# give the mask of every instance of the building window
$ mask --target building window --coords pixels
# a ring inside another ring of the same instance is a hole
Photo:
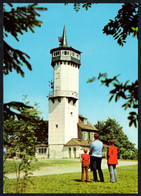
[[[56,128],[58,128],[58,124],[56,124]]]
[[[70,116],[73,116],[73,112],[69,113],[72,115]]]
[[[93,141],[94,141],[94,133],[92,131],[90,134],[90,140]]]
[[[39,148],[39,154],[46,154],[47,150],[46,148]]]
[[[87,133],[85,132],[84,131],[83,136],[84,140],[87,140]]]
[[[84,121],[84,124],[87,124],[87,119],[84,119],[83,123]]]

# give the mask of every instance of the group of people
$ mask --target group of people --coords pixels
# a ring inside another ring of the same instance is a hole
[[[84,181],[84,173],[86,173],[86,181],[89,182],[89,176],[88,169],[90,168],[93,173],[94,182],[99,182],[98,180],[97,171],[98,170],[100,181],[101,182],[104,182],[104,178],[102,168],[101,170],[102,152],[103,144],[99,139],[99,134],[95,133],[97,134],[94,134],[94,141],[91,143],[90,148],[89,155],[88,153],[88,149],[86,148],[84,148],[84,154],[81,155],[82,169],[82,177],[81,179],[83,183]],[[116,165],[118,164],[117,153],[117,149],[114,144],[114,140],[110,139],[109,141],[110,147],[108,148],[107,157],[107,162],[110,175],[110,182],[112,183],[117,182],[117,180]]]

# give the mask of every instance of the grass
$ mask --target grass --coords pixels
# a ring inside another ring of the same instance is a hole
[[[55,175],[40,176],[36,177],[31,177],[31,182],[32,180],[33,184],[30,183],[27,185],[25,193],[78,193],[109,193],[131,193],[137,193],[138,191],[138,169],[137,165],[132,165],[134,166],[130,166],[118,167],[117,170],[118,182],[114,183],[109,183],[110,177],[109,178],[109,173],[107,169],[103,170],[104,177],[106,182],[102,183],[100,182],[96,183],[92,181],[93,179],[92,172],[89,172],[90,180],[91,181],[87,183],[85,182],[81,182],[81,173],[74,173]],[[16,181],[16,179],[9,179],[8,181],[7,179],[4,188],[4,192],[7,193],[15,193]]]
[[[31,164],[31,168],[30,171],[33,171],[41,169],[47,167],[51,166],[52,167],[59,166],[68,167],[66,166],[71,166],[80,165],[80,160],[47,160],[41,159],[37,161],[33,161]],[[18,165],[20,161],[18,160],[7,160],[4,164],[4,170],[6,174],[13,173],[15,172],[15,166],[19,166]]]

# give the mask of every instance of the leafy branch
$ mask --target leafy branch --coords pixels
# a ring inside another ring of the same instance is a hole
[[[108,78],[106,73],[99,73],[99,75],[97,78],[95,77],[88,79],[87,83],[90,83],[97,80],[100,80],[101,84],[107,86],[108,88],[111,84],[113,87],[113,89],[109,91],[111,95],[109,99],[109,103],[114,97],[116,102],[121,98],[127,101],[121,106],[126,110],[128,108],[137,109],[138,107],[138,81],[133,82],[130,84],[129,85],[129,80],[124,83],[120,83],[118,79],[117,79],[119,75],[115,76],[112,78]],[[128,118],[130,122],[129,121],[129,126],[132,126],[133,123],[136,128],[137,126],[138,117],[137,112],[133,112],[130,112]]]
[[[133,36],[134,38],[137,34],[137,38],[138,36],[138,3],[131,3],[129,4],[127,3],[122,6],[122,7],[118,12],[118,13],[114,20],[109,19],[111,20],[110,21],[103,29],[103,33],[105,33],[107,35],[112,35],[115,40],[117,40],[117,43],[121,46],[123,46],[126,41],[125,41],[128,35],[133,34]]]
[[[87,12],[88,8],[91,8],[92,4],[95,4],[93,3],[74,3],[74,9],[77,13],[80,9],[80,7],[84,8]],[[65,3],[66,6],[68,3]]]
[[[12,4],[8,3],[12,10],[7,12],[4,4],[4,20],[3,31],[3,35],[4,39],[6,36],[7,38],[10,33],[16,40],[17,41],[19,41],[18,37],[18,33],[19,34],[23,35],[23,32],[28,32],[29,29],[32,33],[36,32],[34,30],[35,27],[40,27],[42,23],[43,22],[35,18],[40,16],[40,15],[37,11],[47,10],[47,8],[37,7],[37,3],[32,4],[27,6],[14,8]],[[19,50],[15,49],[6,43],[6,41],[3,42],[4,46],[4,50],[3,69],[3,73],[6,75],[13,71],[13,69],[17,71],[16,72],[21,74],[22,77],[24,77],[24,72],[21,68],[22,65],[25,64],[29,70],[32,70],[32,66],[31,65],[27,60],[26,58],[31,58],[27,54]]]

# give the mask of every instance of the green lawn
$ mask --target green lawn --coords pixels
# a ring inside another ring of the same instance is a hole
[[[28,184],[25,193],[128,193],[137,193],[138,191],[138,169],[137,165],[133,166],[118,167],[117,169],[118,181],[117,183],[109,183],[109,173],[107,169],[103,170],[105,181],[104,183],[99,182],[97,183],[93,182],[92,172],[89,172],[90,180],[91,182],[85,183],[87,182],[81,182],[81,173],[59,174],[61,175],[52,175],[36,177],[31,177],[33,184]],[[16,185],[15,184],[16,180],[14,179],[10,179],[6,181],[4,188],[4,192],[7,193],[15,193],[15,189]]]
[[[30,171],[32,171],[39,170],[39,169],[51,166],[53,167],[56,166],[61,166],[65,167],[70,166],[80,165],[80,160],[49,160],[39,159],[38,161],[34,161],[31,163],[31,167]],[[20,161],[16,160],[7,160],[4,164],[4,170],[7,174],[10,173],[14,173],[15,171],[15,166],[17,166],[18,165]]]

